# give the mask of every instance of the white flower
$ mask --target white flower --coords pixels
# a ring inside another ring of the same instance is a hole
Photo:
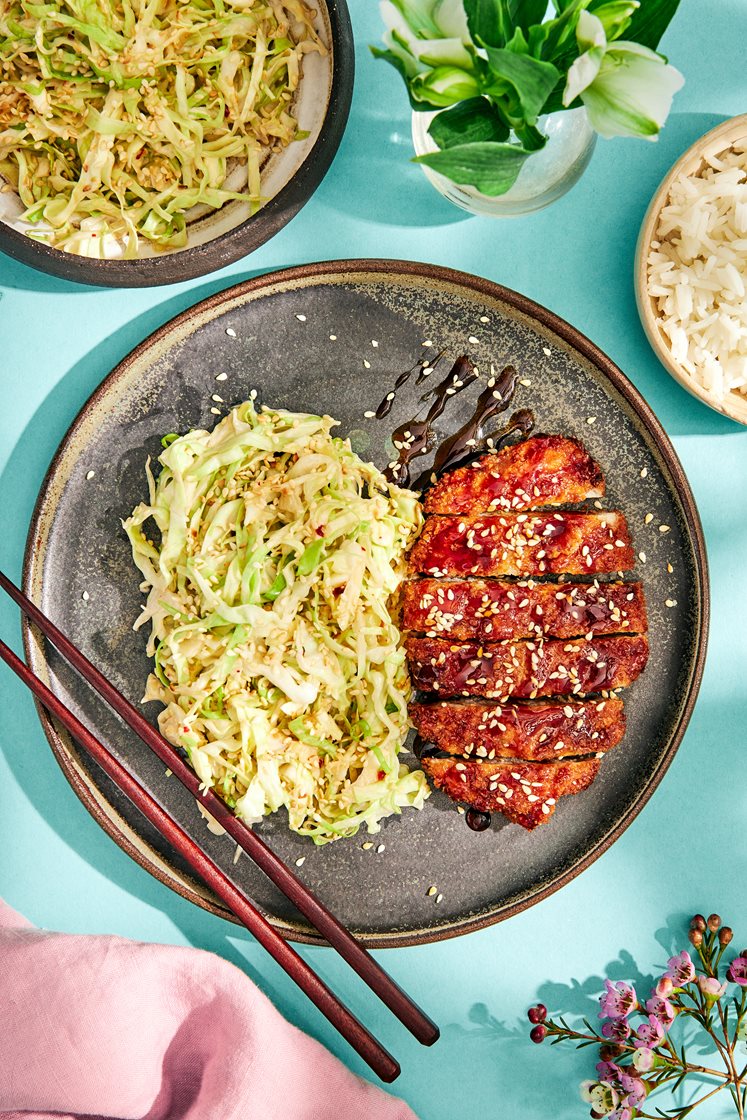
[[[585,106],[592,126],[603,137],[623,135],[655,139],[670,111],[673,95],[685,84],[682,75],[658,54],[635,42],[616,41],[609,46],[602,22],[592,13],[581,11],[577,27],[577,41],[583,52],[570,68],[562,102],[568,107],[579,95]]]
[[[461,0],[383,0],[380,4],[381,15],[387,29],[383,39],[390,51],[403,61],[410,77],[432,67],[452,66],[471,71],[474,58],[467,48],[471,41]]]

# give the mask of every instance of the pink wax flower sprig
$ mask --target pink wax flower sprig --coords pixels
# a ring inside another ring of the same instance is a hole
[[[689,940],[696,954],[683,950],[672,958],[647,999],[636,992],[632,984],[606,979],[600,999],[599,1028],[584,1018],[585,1031],[570,1028],[564,1017],[548,1018],[547,1008],[541,1003],[529,1008],[530,1038],[534,1043],[572,1041],[579,1047],[599,1045],[596,1079],[582,1082],[582,1097],[591,1107],[592,1120],[661,1120],[682,1120],[704,1101],[726,1091],[740,1120],[747,1118],[747,948],[723,961],[734,934],[717,914],[695,915],[690,922]],[[710,1037],[716,1066],[705,1066],[689,1061],[682,1035],[686,1022]],[[695,1081],[703,1094],[686,1105],[663,1109],[650,1105],[650,1097],[658,1090],[675,1091],[686,1082]]]

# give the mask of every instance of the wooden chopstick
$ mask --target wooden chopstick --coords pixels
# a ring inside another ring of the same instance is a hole
[[[244,893],[232,883],[210,858],[122,764],[97,739],[5,643],[0,640],[0,656],[43,704],[67,729],[119,788],[180,854],[207,885],[216,893],[377,1075],[386,1082],[392,1082],[400,1073],[399,1063],[360,1022],[262,915]]]
[[[431,1045],[439,1038],[439,1028],[409,997],[347,929],[299,879],[271,848],[249,827],[238,819],[213,791],[201,791],[199,779],[173,748],[145,718],[27,596],[0,571],[0,585],[79,673],[125,721],[129,726],[201,803],[258,866],[326,939],[422,1044]]]

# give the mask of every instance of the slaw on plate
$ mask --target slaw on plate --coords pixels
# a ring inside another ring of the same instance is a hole
[[[235,408],[212,429],[165,437],[157,480],[148,465],[149,501],[139,505],[124,523],[148,598],[135,627],[151,624],[148,652],[155,660],[144,699],[163,702],[158,724],[165,737],[187,754],[204,787],[214,789],[240,817],[252,823],[285,806],[290,828],[320,844],[356,833],[362,824],[377,833],[381,819],[408,806],[421,807],[429,791],[423,774],[400,763],[399,754],[410,726],[407,711],[410,688],[404,652],[389,605],[405,574],[405,556],[423,521],[417,496],[388,482],[376,467],[359,459],[346,440],[331,435],[332,418],[255,407],[251,400]]]
[[[187,212],[198,206],[214,209],[235,198],[249,202],[253,213],[262,204],[260,170],[268,155],[303,137],[292,112],[305,52],[326,52],[313,26],[314,11],[299,0],[9,0],[0,5],[0,176],[20,196],[31,235],[67,252],[97,257],[109,255],[113,241],[125,258],[136,258],[141,237],[158,249],[180,249],[187,241]],[[228,189],[225,179],[236,165],[246,169],[246,189]]]

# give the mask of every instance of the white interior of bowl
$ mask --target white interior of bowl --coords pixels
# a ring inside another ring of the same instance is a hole
[[[304,56],[302,76],[294,104],[294,110],[299,129],[309,132],[308,138],[293,142],[281,151],[269,157],[262,170],[261,185],[265,204],[274,197],[295,175],[315,145],[325,119],[331,94],[333,69],[332,38],[328,13],[325,5],[320,4],[313,24],[327,49],[325,56],[312,52]],[[161,257],[166,253],[178,253],[207,243],[229,232],[246,221],[251,215],[249,202],[238,201],[227,204],[218,211],[206,211],[204,207],[195,208],[190,216],[187,244],[180,249],[156,250],[141,237],[139,248],[139,258]],[[32,226],[22,220],[24,208],[17,194],[7,189],[0,191],[0,220],[24,233],[44,231],[43,224]],[[241,191],[246,183],[246,171],[238,166],[227,177],[226,188]],[[110,259],[122,257],[122,245],[111,236],[105,243],[105,256]]]

